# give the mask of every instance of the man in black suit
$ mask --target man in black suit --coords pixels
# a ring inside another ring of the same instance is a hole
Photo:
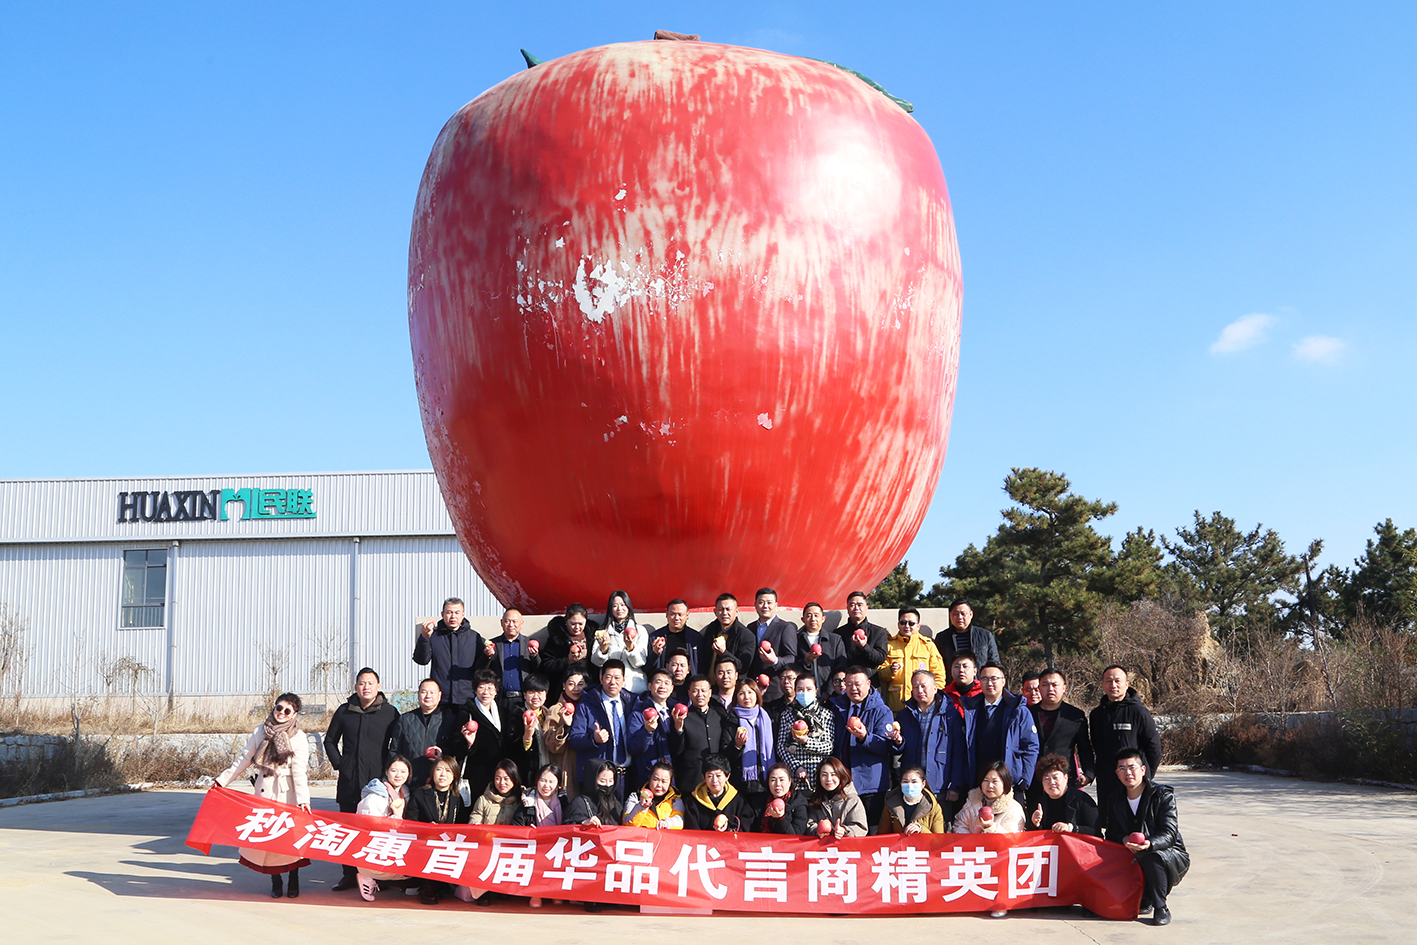
[[[847,666],[845,645],[835,633],[823,632],[825,617],[821,603],[811,602],[804,606],[802,613],[803,625],[798,634],[798,661],[817,679],[817,692],[830,692],[832,673]],[[789,701],[792,693],[785,693]]]
[[[708,625],[702,631],[703,647],[698,664],[703,669],[711,669],[718,656],[725,653],[734,657],[741,668],[751,665],[757,645],[754,635],[739,619],[739,608],[737,599],[733,594],[725,592],[719,595],[715,602],[715,622]]]
[[[649,639],[649,651],[645,670],[647,675],[661,668],[667,668],[669,658],[677,650],[682,650],[688,655],[690,664],[689,668],[690,674],[700,673],[699,661],[703,654],[704,638],[699,631],[687,625],[689,611],[687,603],[682,599],[674,599],[666,607],[666,626],[651,632]]]
[[[889,634],[885,627],[869,623],[867,617],[868,607],[866,594],[856,590],[847,597],[847,620],[834,631],[842,643],[845,651],[844,664],[867,667],[869,677],[873,682],[876,678],[876,669],[886,659]]]
[[[1089,733],[1086,713],[1081,709],[1063,701],[1067,691],[1066,677],[1062,671],[1054,667],[1043,671],[1038,678],[1042,702],[1029,707],[1033,713],[1040,743],[1039,757],[1055,753],[1069,759],[1069,784],[1080,789],[1091,783],[1095,776],[1095,756]],[[1035,772],[1035,787],[1041,779]]]
[[[782,692],[775,679],[782,669],[794,663],[797,655],[797,626],[777,616],[777,593],[773,588],[763,587],[756,592],[754,604],[758,619],[749,629],[755,634],[755,647],[752,662],[746,665],[750,679],[766,674],[772,681],[766,694],[768,698],[774,698]]]

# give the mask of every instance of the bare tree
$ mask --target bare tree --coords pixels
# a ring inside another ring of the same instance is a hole
[[[278,647],[269,643],[261,643],[257,645],[260,660],[268,679],[266,697],[266,707],[273,705],[275,700],[284,689],[280,681],[281,676],[288,670],[291,655],[289,647]]]
[[[13,725],[18,729],[20,717],[20,707],[24,689],[25,674],[28,662],[28,649],[25,637],[29,622],[4,602],[0,602],[0,696],[12,699]]]
[[[338,630],[331,624],[327,624],[323,633],[312,632],[308,638],[315,658],[310,666],[309,675],[310,685],[320,691],[322,700],[328,706],[333,683],[342,683],[349,673],[348,649]]]

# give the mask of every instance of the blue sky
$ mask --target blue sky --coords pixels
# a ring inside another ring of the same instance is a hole
[[[1349,564],[1380,519],[1417,526],[1411,365],[1417,352],[1417,6],[1373,3],[1341,9],[1319,4],[718,3],[626,3],[205,5],[11,4],[0,10],[0,322],[0,478],[427,468],[408,347],[405,281],[410,211],[436,132],[459,106],[521,67],[520,46],[544,58],[670,29],[844,63],[911,101],[938,150],[951,191],[963,260],[965,329],[950,454],[928,519],[909,556],[923,578],[995,529],[1010,466],[1039,466],[1067,473],[1079,493],[1120,503],[1105,529],[1117,538],[1138,524],[1170,534],[1198,509],[1276,528],[1293,551],[1322,536],[1329,561]]]

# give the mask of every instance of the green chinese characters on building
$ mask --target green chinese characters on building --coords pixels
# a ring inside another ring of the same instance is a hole
[[[228,520],[227,505],[233,501],[243,502],[244,510],[240,520],[279,519],[307,519],[317,517],[313,507],[313,489],[269,489],[243,488],[243,489],[222,489],[219,506],[221,521]]]

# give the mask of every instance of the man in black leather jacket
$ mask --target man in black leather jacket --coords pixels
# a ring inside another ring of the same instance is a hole
[[[1169,924],[1171,917],[1167,902],[1170,889],[1179,883],[1189,869],[1190,859],[1179,831],[1176,800],[1170,787],[1156,784],[1147,777],[1147,765],[1142,751],[1136,748],[1124,748],[1116,754],[1115,772],[1123,790],[1110,795],[1101,806],[1101,825],[1105,839],[1122,844],[1132,851],[1142,872],[1145,885],[1141,905],[1141,912],[1154,909],[1152,923],[1159,926]]]

